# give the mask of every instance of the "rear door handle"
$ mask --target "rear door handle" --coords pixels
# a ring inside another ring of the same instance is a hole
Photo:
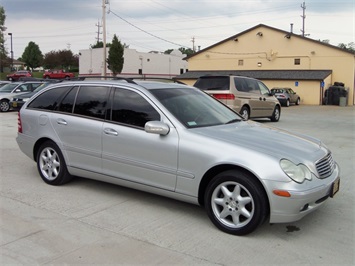
[[[118,132],[115,130],[111,128],[105,128],[104,131],[105,134],[114,136],[118,136]]]

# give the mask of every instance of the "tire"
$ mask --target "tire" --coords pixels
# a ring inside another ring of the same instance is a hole
[[[66,183],[70,181],[72,177],[69,173],[63,156],[58,146],[54,142],[50,141],[45,141],[40,147],[37,154],[37,168],[41,177],[46,184],[55,185],[61,185]]]
[[[248,107],[247,106],[243,106],[240,112],[240,115],[246,120],[248,120],[250,117],[250,112]]]
[[[205,197],[205,205],[206,211],[210,219],[217,228],[227,233],[235,235],[245,235],[250,233],[253,231],[264,222],[269,213],[269,209],[265,192],[251,175],[238,170],[230,170],[219,174],[211,181],[206,190]]]
[[[287,106],[285,107],[288,107],[290,106],[290,100],[288,98],[285,105]]]
[[[279,106],[275,106],[275,108],[271,117],[270,118],[272,122],[278,122],[280,118],[281,112],[280,108]]]
[[[10,109],[10,105],[8,100],[1,100],[0,103],[0,111],[3,112],[8,112]]]
[[[298,98],[295,104],[298,105],[300,104],[300,98]]]

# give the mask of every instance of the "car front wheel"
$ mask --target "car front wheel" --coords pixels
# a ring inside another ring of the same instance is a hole
[[[61,185],[70,181],[72,177],[68,172],[63,156],[58,146],[54,142],[50,141],[45,141],[40,147],[37,154],[37,166],[39,173],[41,177],[47,184],[54,185]]]
[[[300,98],[298,98],[296,102],[296,105],[299,105],[300,103]]]
[[[248,174],[238,170],[230,170],[222,173],[216,176],[210,183],[207,188],[205,195],[205,206],[208,216],[217,228],[227,233],[237,235],[245,235],[250,233],[256,229],[260,224],[264,222],[268,214],[268,206],[266,196],[260,185],[255,181],[253,177]]]

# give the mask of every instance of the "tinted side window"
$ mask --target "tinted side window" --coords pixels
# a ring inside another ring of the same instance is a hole
[[[234,80],[235,86],[238,91],[243,92],[249,92],[248,86],[246,82],[246,79],[244,78],[235,77]]]
[[[219,77],[202,77],[198,79],[194,85],[196,87],[203,90],[229,90],[229,84],[230,84],[228,76],[223,76]]]
[[[158,112],[140,95],[135,92],[128,90],[116,88],[114,94],[112,112],[112,121],[140,127],[144,127],[145,123],[149,121],[155,121],[160,120],[160,116]]]
[[[44,92],[37,97],[30,103],[29,102],[28,108],[42,109],[49,110],[54,110],[57,106],[59,102],[63,95],[67,93],[67,91],[71,88],[66,86],[67,87],[61,87],[52,89]]]
[[[74,103],[78,89],[78,87],[74,87],[63,99],[58,108],[58,111],[70,113],[74,112],[73,111]]]
[[[260,94],[260,89],[257,81],[252,79],[245,79],[245,80],[247,87],[247,92],[256,94]]]
[[[109,87],[93,86],[81,86],[78,93],[74,109],[74,113],[77,114],[87,116],[104,119],[105,117],[105,110],[107,103],[107,99],[108,95]]]

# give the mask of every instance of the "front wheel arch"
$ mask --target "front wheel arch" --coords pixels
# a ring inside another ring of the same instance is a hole
[[[201,180],[199,187],[198,198],[199,205],[203,206],[205,205],[204,198],[205,192],[208,185],[212,180],[214,177],[223,172],[231,170],[237,170],[245,173],[253,177],[253,178],[263,190],[265,193],[267,197],[268,201],[268,205],[269,205],[269,201],[265,188],[259,178],[253,173],[247,169],[244,168],[240,166],[226,164],[224,165],[219,165],[214,167],[210,169],[206,172]]]

